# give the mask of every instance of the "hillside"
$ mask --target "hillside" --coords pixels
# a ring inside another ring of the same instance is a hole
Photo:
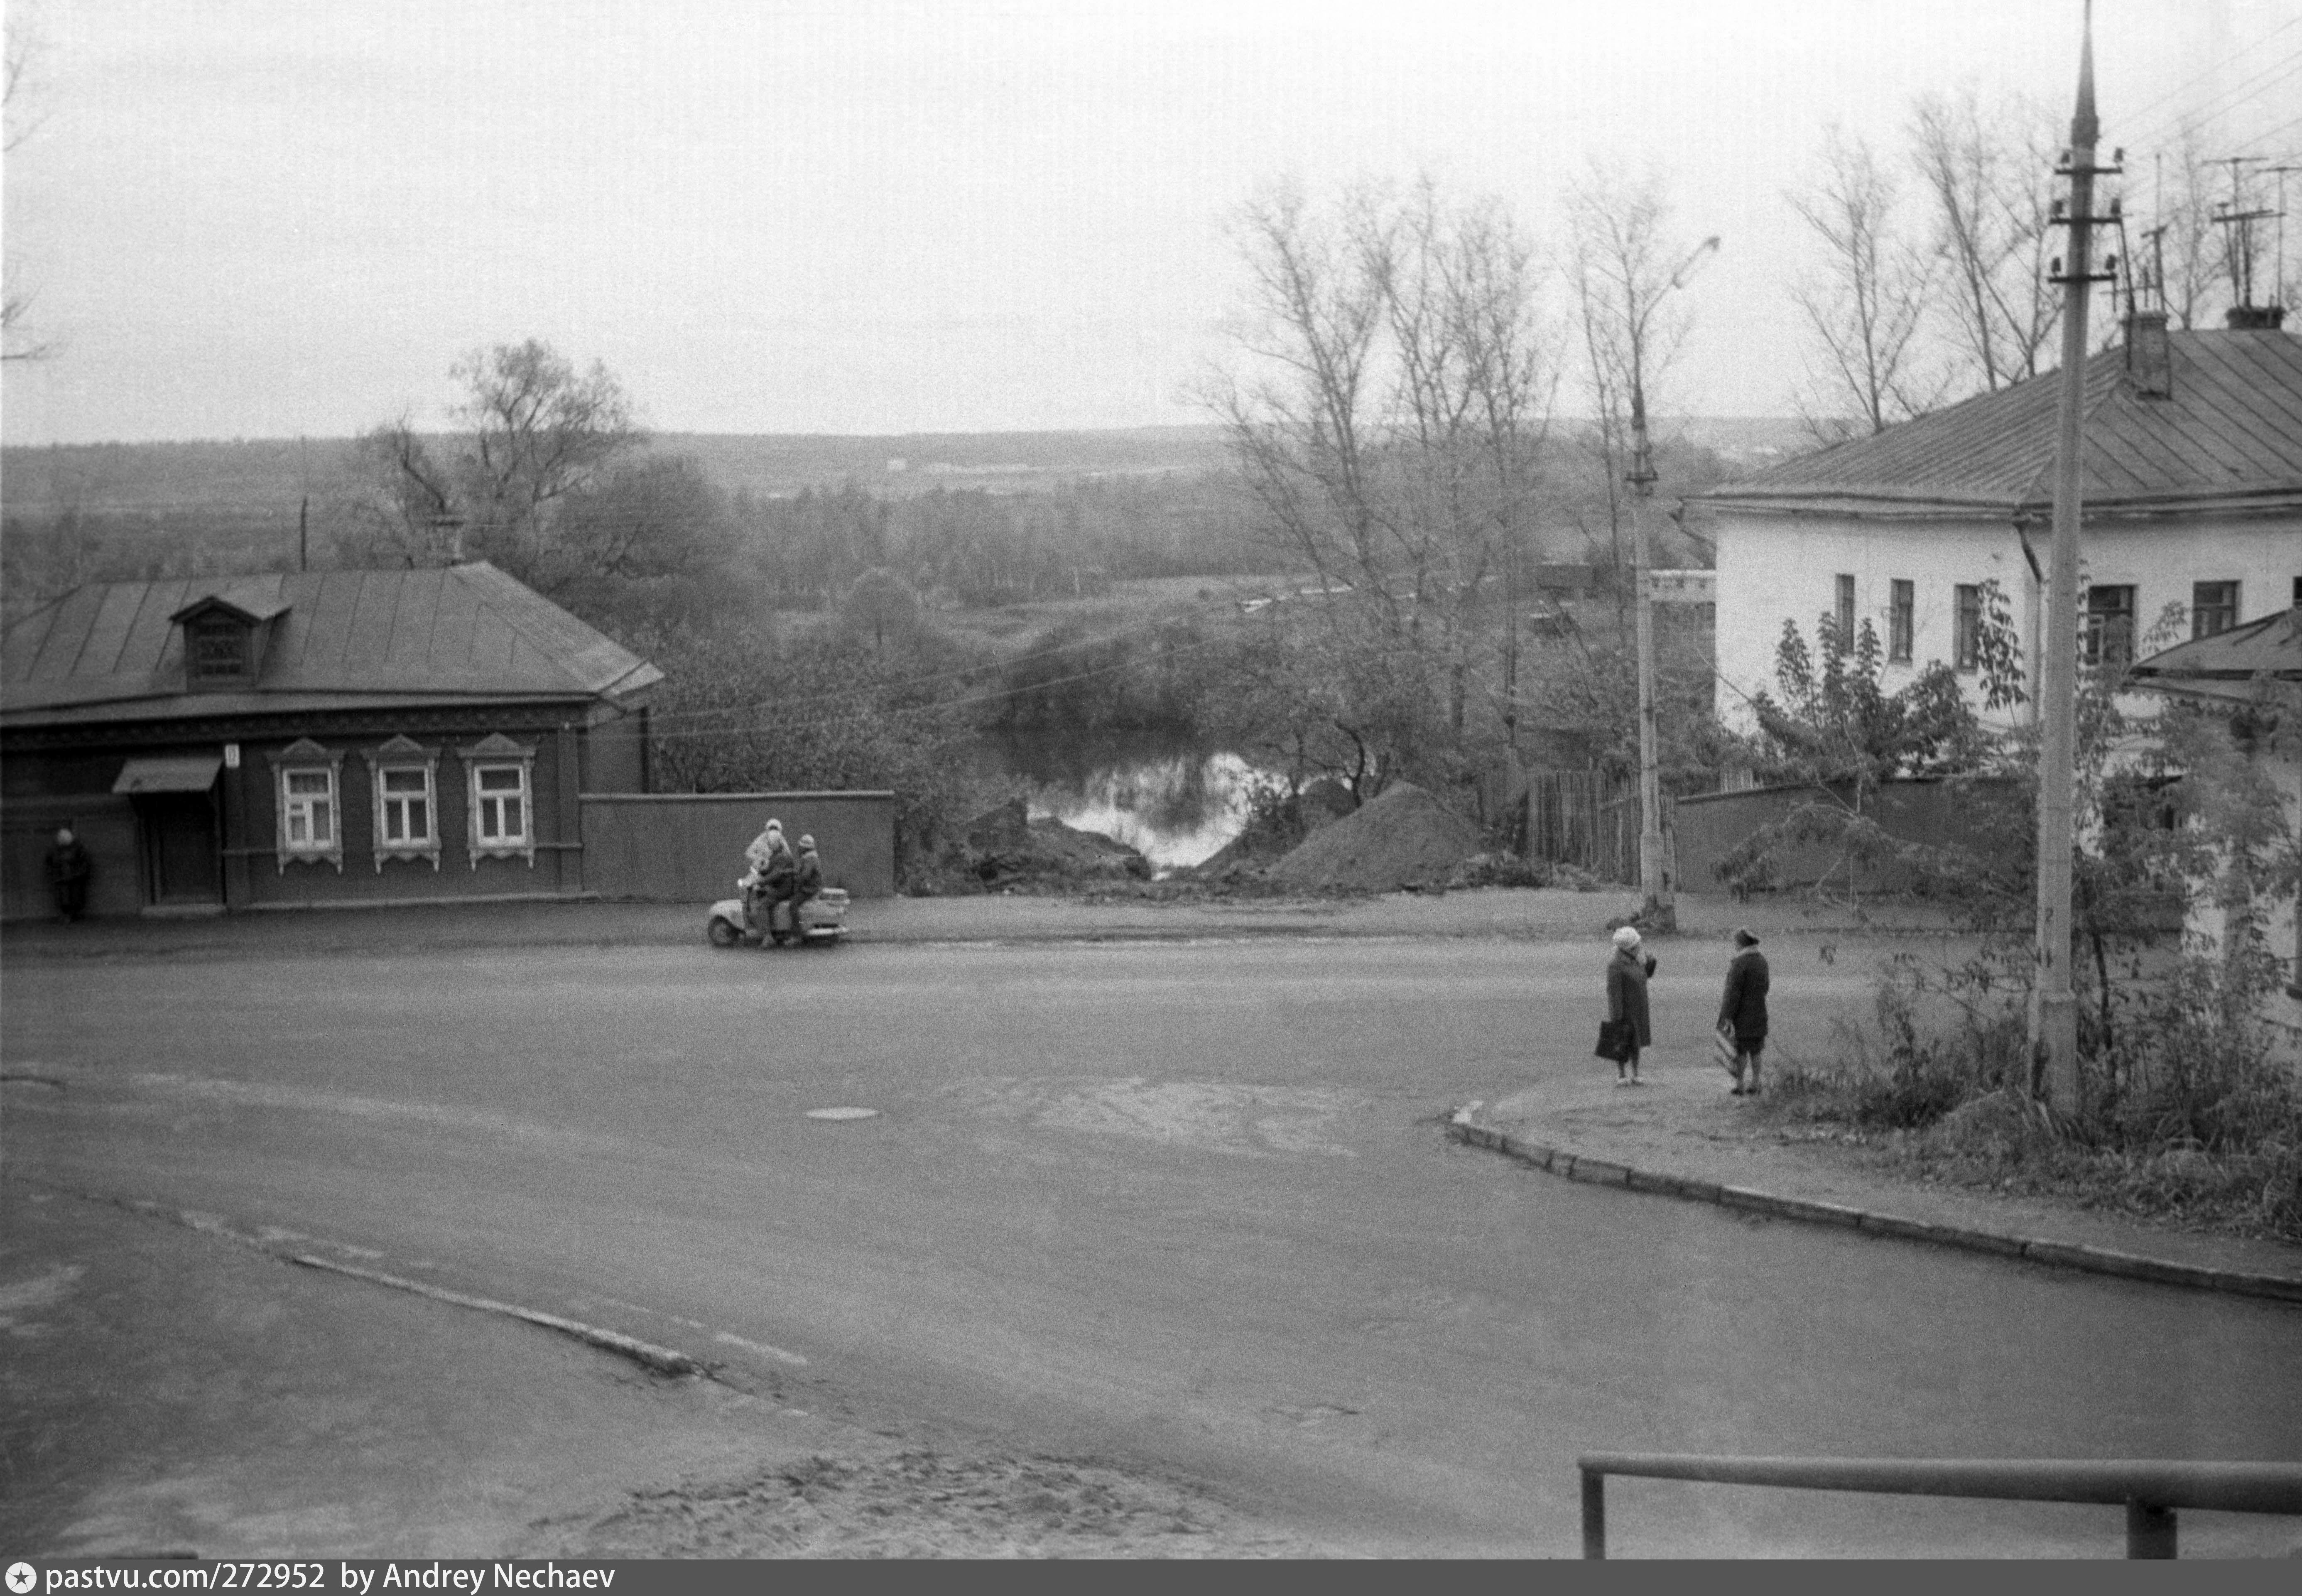
[[[1223,469],[1227,463],[1221,430],[1210,425],[1104,431],[915,434],[880,436],[663,433],[650,447],[660,452],[693,455],[725,490],[769,497],[853,483],[885,497],[907,497],[940,488],[1028,491],[1083,478],[1194,475]],[[12,515],[222,510],[292,518],[305,492],[319,506],[342,491],[349,469],[351,441],[344,439],[284,439],[9,447],[0,453],[0,506]],[[1730,465],[1750,467],[1805,447],[1798,422],[1778,418],[1688,417],[1657,422],[1656,435],[1716,449]]]

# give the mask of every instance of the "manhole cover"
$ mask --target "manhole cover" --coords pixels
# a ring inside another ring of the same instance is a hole
[[[849,1121],[878,1116],[879,1111],[860,1106],[837,1106],[806,1111],[806,1117],[829,1121]]]

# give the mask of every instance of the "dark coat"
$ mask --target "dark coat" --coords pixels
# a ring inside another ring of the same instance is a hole
[[[769,851],[758,868],[763,889],[772,897],[788,896],[792,894],[797,873],[797,868],[793,856],[786,849],[777,848]]]
[[[819,856],[811,850],[804,850],[798,855],[795,878],[795,895],[802,901],[819,895],[823,885]]]
[[[1652,1046],[1647,989],[1648,979],[1657,966],[1651,954],[1642,956],[1634,950],[1618,950],[1608,963],[1606,973],[1609,1021],[1618,1022],[1627,1019],[1633,1021],[1637,1046],[1642,1048]]]
[[[1756,947],[1746,947],[1736,954],[1729,964],[1718,1024],[1723,1028],[1731,1025],[1738,1043],[1763,1041],[1769,1031],[1768,995],[1770,976],[1766,958]]]
[[[91,859],[85,846],[76,839],[70,843],[50,847],[45,862],[47,878],[53,887],[71,886],[85,882],[91,873]]]

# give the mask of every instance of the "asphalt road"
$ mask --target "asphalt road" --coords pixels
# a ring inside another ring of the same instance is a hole
[[[1936,1456],[2302,1457],[2302,1318],[2287,1307],[2054,1272],[1555,1180],[1445,1141],[1437,1122],[1452,1105],[1590,1068],[1600,955],[1584,945],[1357,940],[1102,945],[855,947],[797,954],[578,948],[304,958],[48,961],[11,970],[1,1036],[9,1070],[63,1083],[8,1096],[7,1172],[55,1189],[167,1203],[351,1249],[382,1268],[594,1321],[726,1361],[728,1377],[932,1442],[937,1435],[1183,1470],[1240,1508],[1332,1545],[1404,1552],[1573,1552],[1576,1452],[1593,1449]],[[2121,1528],[2113,1509],[1925,1502],[1634,1483],[1610,1495],[1610,1537],[1622,1555],[2113,1553]],[[1864,1005],[1860,972],[1779,950],[1775,963],[1783,1044],[1820,1046],[1832,1015]],[[1656,992],[1660,1037],[1701,1046],[1723,950],[1667,945]],[[2289,1550],[2292,1523],[2191,1515],[2184,1552]],[[853,1121],[808,1117],[843,1105],[878,1111]]]

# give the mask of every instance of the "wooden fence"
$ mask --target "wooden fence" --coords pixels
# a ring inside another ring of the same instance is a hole
[[[1608,883],[1635,884],[1640,880],[1641,817],[1637,783],[1592,771],[1533,771],[1528,777],[1525,853],[1528,858],[1575,866]],[[1666,794],[1663,806],[1666,885],[1676,886],[1671,861],[1675,802]]]

